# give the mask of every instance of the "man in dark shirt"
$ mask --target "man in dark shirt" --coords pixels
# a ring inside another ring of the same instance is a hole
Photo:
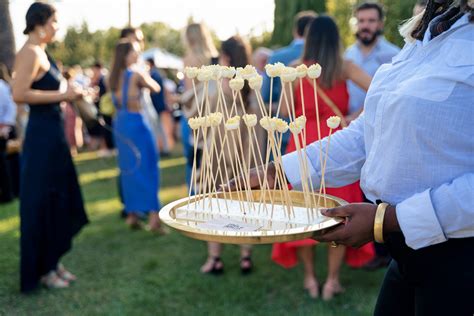
[[[163,79],[157,67],[156,67],[153,57],[146,60],[150,70],[150,75],[162,88],[159,93],[149,93],[154,107],[159,117],[160,123],[160,155],[165,156],[169,155],[170,148],[172,148],[174,143],[172,132],[173,133],[172,126],[173,122],[170,111],[167,106],[165,97],[166,89],[163,82]]]

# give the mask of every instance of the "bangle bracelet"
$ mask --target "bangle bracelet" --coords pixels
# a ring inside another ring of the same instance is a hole
[[[384,243],[383,234],[383,229],[384,217],[386,209],[389,205],[386,203],[380,203],[377,208],[375,216],[374,225],[374,238],[376,242],[380,243]]]

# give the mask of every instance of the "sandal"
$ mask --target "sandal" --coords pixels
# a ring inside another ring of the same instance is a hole
[[[57,276],[58,276],[62,279],[69,282],[73,282],[77,280],[77,277],[69,271],[65,269],[65,268],[62,264],[58,264],[58,267],[56,271]]]
[[[137,230],[142,228],[142,226],[140,223],[138,216],[135,214],[128,214],[126,219],[126,223],[129,227],[129,228],[133,230]]]
[[[253,264],[252,260],[250,256],[245,256],[247,257],[241,257],[240,262],[240,267],[242,275],[247,275],[251,273],[253,268]]]
[[[41,277],[40,282],[43,286],[49,289],[58,289],[65,288],[69,287],[69,282],[63,279],[57,275],[56,271],[50,271],[49,273]]]
[[[206,263],[201,269],[201,273],[205,274],[209,274],[218,275],[222,274],[224,271],[223,263],[220,257],[211,257],[213,258],[208,258],[208,261],[211,260],[212,260],[212,266],[210,270],[203,270],[204,266],[206,266],[208,262],[206,262]]]
[[[340,294],[345,292],[345,289],[338,283],[330,282],[332,283],[326,282],[323,287],[322,296],[323,300],[328,301],[332,299],[335,295]]]
[[[166,230],[168,229],[162,227],[159,225],[155,227],[150,226],[152,225],[147,225],[146,228],[146,230],[150,232],[159,236],[163,236],[169,234],[169,230]]]
[[[319,297],[320,293],[319,285],[317,281],[312,281],[310,282],[305,282],[304,288],[307,292],[309,296],[313,299],[317,299]]]

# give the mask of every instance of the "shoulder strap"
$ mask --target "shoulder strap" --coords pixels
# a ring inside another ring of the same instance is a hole
[[[343,127],[347,127],[347,123],[342,113],[336,105],[327,95],[323,90],[324,89],[317,89],[317,91],[318,94],[323,100],[331,109],[337,116],[341,118],[341,126]]]

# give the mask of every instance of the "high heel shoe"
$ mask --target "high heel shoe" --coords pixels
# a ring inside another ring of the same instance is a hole
[[[309,281],[307,282],[305,281],[304,289],[306,290],[308,294],[312,299],[316,299],[319,298],[320,293],[319,286],[318,282],[313,280],[314,281]]]
[[[211,257],[213,258],[208,258],[208,260],[205,264],[201,269],[201,273],[205,274],[209,274],[218,275],[222,274],[224,271],[223,263],[220,257]],[[209,260],[212,260],[212,264],[211,269],[204,269],[206,268],[203,268],[209,264]]]
[[[127,214],[126,223],[128,225],[130,229],[134,230],[138,230],[142,228],[142,226],[137,215],[132,213]]]
[[[59,277],[64,280],[69,282],[73,282],[77,280],[77,277],[69,271],[65,269],[65,267],[61,264],[59,264],[57,269],[56,272]]]
[[[247,275],[251,273],[253,268],[253,264],[252,260],[250,256],[245,256],[247,257],[241,257],[240,262],[240,267],[242,276],[243,275]]]
[[[323,287],[322,295],[323,301],[327,301],[331,300],[334,296],[345,292],[345,289],[337,282],[326,282]]]
[[[42,277],[41,276],[40,282],[42,285],[49,289],[58,289],[65,288],[69,287],[69,282],[63,279],[57,275],[56,271],[50,271],[50,272]]]

